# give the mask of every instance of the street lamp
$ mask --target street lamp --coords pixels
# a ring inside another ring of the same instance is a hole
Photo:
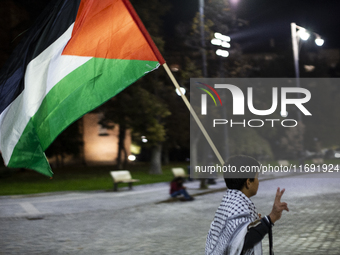
[[[309,39],[310,35],[305,28],[300,28],[297,33],[301,39],[305,41]]]
[[[316,45],[318,46],[322,46],[324,43],[324,41],[318,34],[317,37],[315,40]]]
[[[296,23],[291,23],[291,31],[292,43],[294,62],[295,71],[296,79],[296,86],[300,88],[300,82],[299,61],[299,45],[300,39],[304,40],[305,41],[309,39],[310,37],[310,32],[309,32],[304,28],[300,26],[296,25]],[[304,165],[304,149],[303,134],[301,134],[301,153],[299,161],[300,161],[300,165]],[[317,46],[322,46],[324,42],[324,41],[317,33],[313,32],[312,32],[315,36],[316,37],[315,42]],[[300,111],[297,112],[298,116],[298,122],[302,124],[302,116]],[[281,112],[282,116],[289,114],[287,112],[286,113],[282,113]],[[300,94],[298,94],[299,99],[300,98]]]
[[[296,25],[296,23],[291,23],[291,33],[293,50],[294,64],[295,68],[295,72],[297,80],[297,87],[300,87],[299,79],[300,75],[299,70],[299,49],[298,45],[300,40],[301,39],[305,41],[309,39],[311,33],[304,28],[300,26]],[[324,40],[320,37],[320,35],[314,32],[312,32],[315,36],[316,37],[315,42],[317,46],[321,46],[324,44]]]

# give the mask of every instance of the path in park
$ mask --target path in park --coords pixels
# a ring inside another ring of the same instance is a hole
[[[198,196],[191,202],[157,203],[168,198],[168,183],[150,185],[136,186],[133,191],[105,192],[54,193],[41,196],[12,196],[0,197],[0,254],[136,254],[204,254],[205,239],[212,219],[224,192],[218,190],[224,186],[223,180],[219,180],[217,185],[211,186],[216,192]],[[275,254],[340,254],[340,184],[340,174],[312,174],[291,178],[280,178],[261,181],[258,194],[252,198],[260,213],[264,215],[270,212],[277,186],[287,188],[282,200],[288,202],[290,213],[284,212],[282,219],[276,223],[273,229]],[[199,182],[187,183],[190,194],[197,194],[203,192],[198,189]],[[263,243],[264,254],[268,254],[268,242],[266,237]]]

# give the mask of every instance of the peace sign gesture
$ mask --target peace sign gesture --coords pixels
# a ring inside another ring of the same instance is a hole
[[[288,206],[286,202],[281,202],[281,198],[285,190],[286,189],[282,189],[280,192],[280,188],[278,188],[276,194],[272,210],[270,214],[269,215],[272,222],[273,223],[280,219],[282,215],[282,211],[284,210],[289,211]]]

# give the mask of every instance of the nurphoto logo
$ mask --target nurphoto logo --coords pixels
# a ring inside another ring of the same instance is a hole
[[[225,174],[222,162],[232,155],[247,155],[266,160],[274,160],[279,157],[285,159],[296,158],[307,150],[312,151],[337,141],[332,127],[338,126],[339,122],[336,111],[338,103],[339,79],[317,78],[303,78],[299,80],[292,78],[191,78],[190,83],[190,103],[199,120],[200,124],[191,115],[190,120],[190,166],[193,172],[197,174],[196,178],[210,178],[214,175]],[[235,178],[247,176],[248,172],[232,173]],[[221,167],[222,171],[213,171]],[[294,164],[288,169],[295,169]],[[296,171],[300,170],[296,166]]]
[[[211,86],[202,82],[196,82],[207,87],[205,88],[198,87],[205,93],[201,95],[201,115],[207,115],[207,95],[211,97],[216,107],[217,105],[214,95],[218,98],[221,106],[224,107],[221,98],[215,89],[225,89],[230,92],[233,104],[232,107],[232,115],[245,115],[245,96],[242,90],[238,86],[230,84],[214,84],[214,87]],[[281,87],[280,90],[281,107],[280,116],[285,117],[288,115],[287,110],[287,105],[293,105],[305,115],[309,116],[313,115],[305,108],[304,104],[308,102],[311,98],[311,94],[309,90],[304,88],[290,87]],[[253,114],[259,116],[266,116],[274,113],[278,107],[278,99],[279,95],[277,87],[268,88],[271,90],[271,105],[269,109],[258,110],[254,106],[254,98],[253,87],[247,87],[247,102],[248,110]],[[268,121],[272,127],[274,127],[274,123],[280,121],[279,119],[251,119],[246,121],[245,119],[241,122],[233,122],[233,120],[221,119],[213,119],[213,128],[217,125],[224,125],[230,123],[231,126],[238,124],[245,126],[247,123],[249,127],[262,127]],[[280,122],[283,127],[294,127],[298,125],[298,121],[294,119],[285,119]],[[295,94],[300,96],[293,98],[289,98],[287,94]],[[208,89],[210,89],[214,94],[211,93]]]

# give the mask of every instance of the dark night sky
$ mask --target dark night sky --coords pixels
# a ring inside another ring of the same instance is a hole
[[[340,48],[340,0],[230,0],[233,9],[239,18],[249,21],[249,27],[230,34],[231,38],[236,42],[240,43],[244,51],[252,50],[253,51],[265,51],[269,46],[269,41],[271,38],[275,39],[275,44],[277,48],[286,48],[291,47],[290,23],[294,22],[321,35],[325,41],[324,48]],[[198,4],[199,0],[167,0],[173,5],[172,9],[168,13],[165,18],[164,28],[167,34],[174,35],[176,25],[180,22],[190,23],[198,9]],[[33,15],[39,13],[48,2],[43,0],[14,0],[17,2],[30,9]],[[210,0],[204,0],[206,4]],[[31,2],[36,4],[28,4]]]
[[[262,48],[269,44],[269,39],[274,37],[276,45],[281,46],[290,46],[291,40],[290,23],[293,22],[321,35],[325,41],[324,48],[340,48],[340,1],[336,0],[247,0],[230,0],[232,4],[232,8],[236,11],[238,17],[249,21],[249,27],[238,32],[230,34],[231,38],[236,41],[241,43],[245,50],[250,49]],[[175,26],[176,21],[190,22],[195,14],[198,10],[198,0],[170,0],[174,6],[167,17],[165,28],[168,30]],[[209,1],[205,0],[206,4]]]

